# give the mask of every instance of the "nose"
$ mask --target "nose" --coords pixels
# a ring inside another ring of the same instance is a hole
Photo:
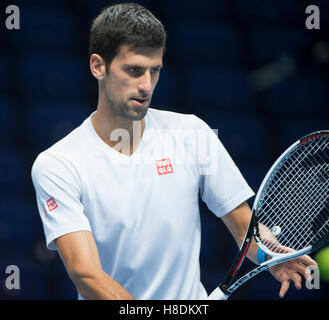
[[[152,80],[151,75],[149,71],[148,71],[143,74],[143,76],[139,79],[140,81],[138,87],[139,90],[145,93],[150,93],[152,90]]]

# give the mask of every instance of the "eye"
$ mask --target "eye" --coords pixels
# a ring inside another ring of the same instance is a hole
[[[136,68],[132,67],[131,67],[127,68],[127,70],[128,72],[133,74],[136,73]]]
[[[154,74],[159,73],[160,72],[160,68],[153,68],[152,70],[151,68],[151,73]]]
[[[125,70],[127,70],[127,72],[133,76],[138,77],[136,76],[140,76],[146,71],[141,68],[135,67],[129,67]]]

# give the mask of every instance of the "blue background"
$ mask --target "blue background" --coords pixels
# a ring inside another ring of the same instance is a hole
[[[328,72],[329,50],[328,32],[329,2],[325,0],[313,0],[312,4],[318,5],[321,13],[320,30],[308,30],[305,26],[307,0],[205,0],[201,1],[175,0],[149,1],[136,1],[146,6],[162,21],[168,33],[167,49],[163,69],[152,103],[152,107],[186,113],[193,113],[205,120],[212,128],[219,129],[219,137],[251,186],[256,192],[270,165],[289,145],[302,136],[316,130],[329,129],[329,103]],[[0,299],[76,299],[76,291],[57,253],[46,250],[41,221],[37,209],[30,171],[37,154],[63,137],[82,122],[97,106],[97,82],[89,72],[88,41],[91,22],[101,9],[112,2],[100,0],[52,1],[23,0],[11,2],[1,1],[0,10],[0,121]],[[204,204],[200,203],[202,215],[202,246],[201,257],[202,279],[207,291],[212,290],[223,278],[237,251],[235,243],[221,221],[208,211]],[[279,283],[266,272],[246,283],[230,299],[278,299]],[[329,284],[321,281],[320,290],[304,290],[298,291],[292,288],[285,299],[329,299]],[[20,7],[21,30],[7,30],[5,26],[5,9],[10,3]],[[5,287],[5,267],[12,264],[20,267],[21,289],[9,291]],[[248,261],[242,270],[253,266]]]

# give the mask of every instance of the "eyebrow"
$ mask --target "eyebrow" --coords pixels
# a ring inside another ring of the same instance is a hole
[[[123,66],[124,68],[131,67],[143,69],[145,69],[147,68],[141,65],[135,64],[124,64]],[[162,64],[160,64],[158,65],[151,67],[151,69],[157,68],[155,69],[160,69],[164,66]]]

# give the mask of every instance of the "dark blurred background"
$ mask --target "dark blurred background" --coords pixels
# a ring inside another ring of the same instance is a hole
[[[219,129],[219,137],[253,189],[257,190],[265,174],[275,159],[293,142],[302,136],[316,130],[329,129],[329,89],[328,84],[329,38],[329,0],[304,1],[300,0],[202,0],[167,0],[155,1],[137,1],[147,7],[162,21],[168,33],[167,50],[162,71],[152,104],[153,107],[185,113],[193,113],[205,120],[211,127]],[[46,250],[42,226],[37,209],[30,173],[33,162],[38,154],[71,131],[95,110],[97,102],[97,82],[89,72],[88,41],[91,22],[103,7],[114,2],[101,0],[53,0],[49,1],[23,0],[10,2],[1,1],[0,10],[0,153],[0,299],[76,299],[76,292],[57,253]],[[201,203],[202,225],[202,249],[201,254],[202,280],[208,292],[214,288],[223,278],[237,250],[232,238],[221,222]],[[233,295],[231,299],[278,299],[279,283],[265,272],[243,286]],[[321,281],[320,290],[289,290],[286,299],[329,299],[329,282]],[[9,291],[5,288],[6,266],[14,264],[20,268],[21,289]],[[5,26],[5,9],[12,3],[20,8],[20,30],[7,30]],[[308,30],[305,25],[305,8],[312,3],[320,8],[320,30]],[[247,263],[244,270],[252,265]]]

